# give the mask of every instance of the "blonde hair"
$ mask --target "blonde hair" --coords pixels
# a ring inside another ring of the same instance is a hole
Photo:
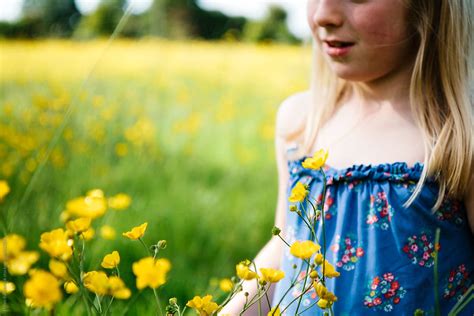
[[[425,150],[424,167],[419,180],[412,195],[403,206],[408,207],[418,196],[427,177],[434,176],[439,185],[438,199],[433,207],[433,212],[438,209],[446,196],[455,198],[466,195],[473,166],[474,143],[473,136],[473,97],[472,88],[473,78],[472,49],[473,17],[474,11],[470,0],[411,1],[407,0],[406,4],[410,14],[410,26],[415,33],[419,45],[410,82],[410,104],[416,122],[422,131]],[[338,107],[338,101],[349,87],[349,82],[337,77],[329,67],[313,40],[313,60],[310,89],[313,103],[304,130],[304,141],[300,154],[306,154],[310,152],[316,140],[319,129]]]

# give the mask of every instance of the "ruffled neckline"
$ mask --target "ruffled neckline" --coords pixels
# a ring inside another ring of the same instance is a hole
[[[325,173],[329,184],[335,181],[349,181],[366,179],[379,180],[390,180],[399,182],[410,181],[408,180],[418,181],[423,171],[424,164],[418,161],[412,166],[408,166],[407,162],[399,162],[375,164],[354,164],[351,166],[343,168],[336,168],[326,164],[322,167]],[[288,161],[289,170],[291,174],[295,175],[301,173],[314,175],[317,174],[322,175],[319,171],[302,168],[301,163],[310,156],[305,156],[301,158]],[[433,179],[428,177],[426,181],[434,181]]]

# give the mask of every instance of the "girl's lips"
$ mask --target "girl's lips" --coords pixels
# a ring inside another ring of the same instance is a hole
[[[354,43],[344,43],[344,46],[337,47],[332,45],[331,46],[332,42],[324,41],[323,44],[323,48],[324,50],[329,56],[334,57],[339,57],[346,56],[354,45]]]

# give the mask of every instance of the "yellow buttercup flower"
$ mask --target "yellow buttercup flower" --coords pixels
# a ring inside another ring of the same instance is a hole
[[[69,275],[68,272],[67,267],[64,262],[53,259],[50,259],[49,264],[49,269],[57,278],[65,280],[69,279]]]
[[[118,252],[117,251],[113,251],[111,254],[107,254],[103,259],[102,263],[101,264],[102,267],[108,269],[112,269],[118,266],[120,262],[120,257]]]
[[[273,308],[267,313],[267,316],[280,316],[281,314],[280,309],[279,307],[275,308],[277,309]]]
[[[105,272],[101,271],[91,271],[84,274],[83,279],[84,286],[90,291],[96,294],[101,295],[106,295],[108,292],[108,277]]]
[[[75,233],[81,233],[89,229],[89,228],[91,224],[91,218],[87,217],[82,217],[77,219],[69,221],[66,224],[66,228]]]
[[[219,285],[220,289],[225,292],[231,292],[234,286],[233,282],[229,279],[225,278],[225,279],[220,280]]]
[[[147,222],[146,222],[141,225],[136,227],[133,227],[132,230],[124,233],[122,235],[130,239],[135,240],[140,238],[143,237],[147,227]]]
[[[114,240],[116,236],[116,232],[114,228],[108,225],[103,225],[100,229],[100,234],[102,238],[109,240]]]
[[[34,251],[22,251],[14,257],[9,259],[6,263],[9,273],[13,275],[23,275],[27,273],[31,266],[38,260],[40,256],[38,252]]]
[[[270,268],[260,268],[260,271],[262,275],[261,279],[268,282],[273,283],[279,282],[280,280],[284,278],[285,274],[283,271]]]
[[[70,214],[74,216],[81,217],[88,217],[93,219],[102,216],[106,212],[107,208],[107,202],[101,190],[93,190],[88,192],[86,196],[82,196],[71,200],[67,202],[66,207],[66,211]]]
[[[0,293],[4,295],[7,295],[13,292],[16,288],[14,283],[10,282],[8,282],[0,281]]]
[[[341,274],[340,273],[336,271],[335,267],[330,263],[326,260],[325,259],[324,266],[324,274],[325,276],[330,278],[337,277]],[[323,271],[323,267],[321,267],[321,271]]]
[[[0,201],[2,201],[5,196],[10,192],[10,188],[7,181],[3,180],[0,180]]]
[[[257,273],[253,271],[250,270],[248,261],[243,261],[236,265],[236,273],[239,278],[245,280],[251,280],[257,277]]]
[[[90,228],[83,232],[79,235],[80,239],[83,239],[87,241],[87,240],[91,240],[94,236],[95,235],[95,231],[93,227],[88,227]]]
[[[118,194],[114,196],[113,196],[108,199],[108,206],[113,209],[117,210],[121,210],[125,209],[129,207],[131,203],[131,197],[125,194],[121,193]]]
[[[117,276],[111,276],[109,279],[108,288],[109,286],[109,295],[113,296],[118,299],[128,299],[131,295],[131,291],[125,285],[125,284],[122,279],[121,279]]]
[[[208,316],[210,315],[219,308],[218,304],[214,302],[212,302],[212,295],[207,295],[203,297],[197,296],[196,296],[185,305],[192,308],[193,308],[198,312],[200,316]]]
[[[320,265],[323,263],[323,259],[324,259],[322,254],[321,253],[317,253],[315,256],[314,260],[315,264]]]
[[[308,193],[307,187],[300,182],[298,182],[292,190],[289,199],[289,201],[293,203],[300,202],[304,201]]]
[[[55,303],[59,302],[62,298],[62,293],[59,287],[59,283],[57,279],[50,273],[42,270],[36,270],[31,273],[31,278],[28,280],[26,282],[23,289],[25,297],[29,300],[31,306],[36,307],[43,307],[49,309],[51,309]]]
[[[142,289],[146,287],[157,288],[162,285],[166,283],[166,276],[168,272],[171,268],[171,263],[166,259],[155,259],[152,257],[146,257],[132,264],[132,269],[137,278],[136,281],[136,285],[138,289]]]
[[[111,276],[110,278],[102,271],[90,271],[85,274],[83,278],[84,286],[90,291],[99,295],[108,295],[113,296],[118,299],[127,299],[131,296],[131,292],[125,285],[125,284],[121,278],[117,276]]]
[[[71,294],[78,292],[79,290],[78,286],[76,285],[74,281],[66,281],[63,286],[66,292],[66,293]]]
[[[21,236],[16,234],[10,234],[3,237],[5,238],[0,239],[0,262],[4,262],[10,258],[17,256],[24,248],[26,244],[26,243],[25,239]]]
[[[308,259],[316,252],[320,249],[319,245],[309,240],[305,240],[307,241],[296,241],[291,245],[290,249],[290,253],[294,256],[303,259]]]
[[[304,160],[302,164],[303,168],[309,169],[318,170],[324,165],[327,159],[328,154],[328,150],[321,149],[316,152],[313,156],[314,157],[307,158]]]
[[[68,237],[67,232],[62,229],[63,228],[60,228],[47,232],[41,234],[39,247],[43,250],[47,252],[51,257],[58,258],[62,260],[67,260],[71,257],[72,253],[72,249],[68,243]]]
[[[317,303],[317,304],[320,308],[325,309],[331,306],[337,299],[337,297],[331,292],[320,282],[313,282],[313,287],[315,290],[320,299]]]

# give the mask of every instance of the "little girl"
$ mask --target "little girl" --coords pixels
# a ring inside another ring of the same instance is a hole
[[[341,276],[326,280],[327,289],[338,297],[333,307],[334,315],[413,315],[418,308],[428,315],[434,315],[436,290],[441,314],[446,315],[474,282],[474,198],[473,155],[474,151],[472,81],[472,30],[474,11],[470,0],[308,0],[307,17],[314,40],[314,67],[310,90],[290,97],[283,102],[277,114],[276,147],[279,182],[279,192],[275,225],[283,230],[281,235],[290,244],[298,240],[311,240],[310,230],[298,216],[289,210],[288,195],[298,182],[308,185],[309,197],[316,202],[322,196],[323,180],[321,172],[303,168],[302,160],[321,148],[328,149],[329,155],[324,167],[327,183],[322,215],[325,221],[326,257],[336,268]],[[254,261],[257,267],[271,267],[283,270],[287,276],[274,287],[272,306],[279,306],[284,315],[322,315],[323,311],[315,303],[319,299],[313,288],[304,295],[300,305],[289,303],[302,293],[302,282],[288,290],[295,271],[300,271],[301,260],[292,256],[287,246],[275,236],[260,252]],[[252,297],[257,289],[254,281],[247,281],[242,292],[225,307],[221,314],[238,315],[245,301],[244,291]],[[434,280],[435,234],[438,227],[440,231],[436,284]],[[463,309],[460,315],[474,315],[474,300]],[[320,220],[314,229],[319,241],[322,237],[322,228]],[[256,309],[248,311],[244,315],[257,315]]]

